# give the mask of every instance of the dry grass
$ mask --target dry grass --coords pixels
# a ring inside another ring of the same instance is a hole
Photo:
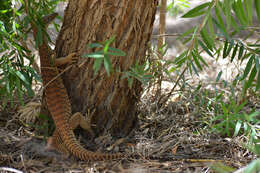
[[[211,132],[206,127],[206,123],[210,117],[210,113],[197,103],[194,98],[194,93],[187,91],[179,95],[171,96],[167,103],[159,107],[156,103],[157,100],[149,92],[144,95],[139,105],[140,109],[139,118],[139,126],[129,135],[127,140],[119,140],[120,146],[127,154],[130,150],[141,157],[134,159],[125,159],[114,161],[86,163],[72,158],[63,158],[60,154],[46,150],[44,140],[35,138],[34,132],[32,128],[24,126],[19,119],[23,118],[23,122],[36,121],[31,115],[29,119],[24,118],[25,112],[29,115],[39,108],[39,104],[33,103],[28,104],[27,108],[16,110],[10,109],[1,112],[0,126],[0,172],[7,172],[7,170],[12,168],[11,172],[15,172],[19,170],[25,172],[214,172],[210,169],[210,165],[220,162],[235,168],[241,168],[256,157],[241,145],[245,141],[245,137],[225,138]],[[126,141],[132,141],[128,144]]]

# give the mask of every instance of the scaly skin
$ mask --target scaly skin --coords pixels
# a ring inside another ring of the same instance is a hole
[[[70,118],[72,117],[71,110],[71,104],[66,90],[61,77],[57,77],[59,73],[57,67],[53,65],[55,64],[52,59],[53,54],[51,48],[49,47],[47,37],[43,36],[42,44],[38,43],[38,49],[40,57],[41,68],[41,72],[44,88],[45,86],[45,97],[47,104],[49,110],[56,126],[56,132],[53,137],[56,142],[61,142],[62,139],[63,144],[70,153],[76,157],[82,160],[87,161],[98,161],[119,159],[125,156],[121,153],[111,154],[107,154],[92,152],[87,150],[80,145],[75,136],[73,132],[73,128],[69,124]],[[32,23],[33,32],[36,39],[37,27]],[[68,55],[68,59],[72,59],[73,56],[75,56],[75,53]],[[46,21],[42,20],[46,23],[46,29],[49,22],[51,21]],[[55,14],[51,16],[54,20],[57,14]]]

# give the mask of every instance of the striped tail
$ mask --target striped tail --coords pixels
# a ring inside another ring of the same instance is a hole
[[[69,125],[69,119],[71,116],[71,106],[67,92],[60,77],[56,79],[51,82],[50,81],[56,77],[58,73],[56,68],[42,69],[43,78],[43,82],[45,87],[46,98],[48,107],[56,126],[58,132],[62,140],[66,147],[73,155],[82,160],[87,161],[96,161],[111,160],[123,158],[125,156],[121,153],[109,154],[98,153],[89,151],[82,147],[76,139],[75,135],[74,135],[73,131]]]

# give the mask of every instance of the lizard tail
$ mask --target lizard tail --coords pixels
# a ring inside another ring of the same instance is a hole
[[[65,146],[69,151],[72,154],[78,158],[85,161],[97,161],[110,160],[119,159],[124,157],[126,156],[121,153],[110,154],[98,153],[87,150],[83,147],[80,144],[76,139],[76,138],[73,131],[69,125],[69,119],[71,116],[71,105],[68,96],[67,92],[62,82],[62,78],[58,78],[52,82],[47,86],[45,90],[48,108],[51,114],[55,124],[58,132]],[[50,79],[55,77],[55,74],[51,75],[51,73],[49,73],[48,77],[50,82]],[[50,68],[48,72],[52,71],[51,70]]]
[[[93,152],[85,149],[86,148],[82,147],[76,139],[76,138],[72,130],[67,130],[66,132],[62,130],[58,131],[58,132],[61,136],[62,139],[63,137],[63,141],[68,150],[72,153],[71,154],[80,159],[88,162],[93,161],[99,161],[110,160],[114,160],[119,159],[125,157],[122,153],[109,154]]]

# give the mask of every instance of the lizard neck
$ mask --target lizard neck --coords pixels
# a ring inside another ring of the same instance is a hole
[[[42,37],[42,42],[41,44],[39,40],[38,47],[38,51],[39,51],[41,67],[51,67],[53,66],[52,62],[52,58],[53,52],[48,44],[48,40],[46,36],[44,34]],[[31,28],[33,29],[33,34],[34,38],[37,38],[37,31],[36,27]]]
[[[48,40],[47,40],[46,36],[43,35],[42,39],[42,43],[39,42],[38,45],[38,49],[40,57],[41,70],[41,74],[43,82],[43,85],[45,85],[57,75],[57,70],[53,65],[52,58],[53,60],[53,53],[51,49],[48,44]],[[34,26],[33,28],[33,32],[34,38],[36,38],[37,32],[37,31]]]

